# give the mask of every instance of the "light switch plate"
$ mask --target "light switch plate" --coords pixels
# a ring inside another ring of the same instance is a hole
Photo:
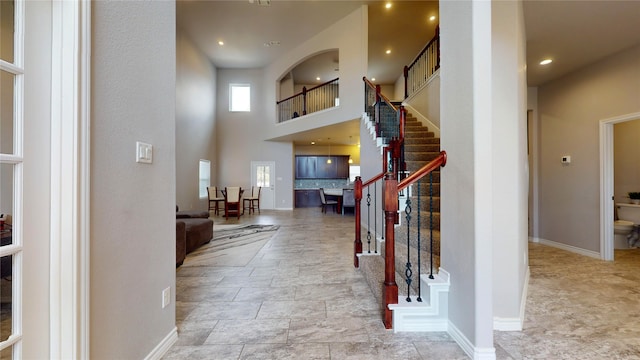
[[[164,308],[170,304],[171,300],[171,289],[169,286],[162,291],[162,308]]]
[[[136,162],[141,163],[146,163],[151,164],[153,160],[153,146],[150,144],[142,142],[137,141],[136,144]]]

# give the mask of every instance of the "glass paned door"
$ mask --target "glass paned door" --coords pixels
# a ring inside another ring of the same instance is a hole
[[[21,229],[23,149],[22,144],[23,113],[22,109],[23,99],[23,82],[22,31],[24,2],[20,1],[0,1],[0,359],[12,359],[21,357],[21,324],[22,305],[21,300],[22,280],[22,248]]]
[[[260,209],[274,209],[275,199],[275,185],[274,181],[275,167],[275,162],[269,161],[251,161],[251,176],[252,186],[261,186],[260,195]]]

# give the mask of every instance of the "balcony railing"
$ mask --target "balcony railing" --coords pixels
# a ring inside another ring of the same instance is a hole
[[[407,98],[426,84],[431,77],[440,67],[440,44],[439,27],[436,27],[436,31],[435,35],[423,49],[412,63],[404,68],[405,90],[404,98]]]
[[[339,105],[339,77],[309,89],[304,86],[301,92],[277,102],[278,120],[279,123],[287,121],[297,117],[334,107]]]

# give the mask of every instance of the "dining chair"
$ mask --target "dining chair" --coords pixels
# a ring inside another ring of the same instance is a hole
[[[209,204],[208,211],[214,210],[214,215],[218,215],[219,213],[219,203],[224,203],[224,197],[222,196],[218,196],[218,191],[216,186],[209,186],[207,188]]]
[[[354,209],[354,213],[355,211],[355,206],[354,189],[343,189],[342,210],[342,215],[344,215],[345,207],[349,207]]]
[[[255,212],[256,207],[257,208],[260,214],[260,195],[261,187],[257,186],[252,186],[251,194],[246,197],[243,197],[243,210],[245,209],[249,209],[249,213],[253,212],[254,214]],[[244,204],[248,202],[248,206]]]
[[[323,213],[326,213],[326,208],[329,207],[333,207],[334,213],[338,212],[337,211],[337,207],[338,203],[336,200],[326,200],[325,194],[323,188],[320,188],[319,191],[321,202],[321,209]]]
[[[240,187],[226,187],[223,193],[224,197],[225,213],[225,218],[228,219],[229,214],[232,213],[237,215],[238,220],[240,216],[242,208],[241,207],[241,199],[243,191]]]

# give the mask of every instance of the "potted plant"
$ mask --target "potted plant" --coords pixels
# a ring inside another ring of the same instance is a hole
[[[640,192],[630,192],[628,193],[630,200],[630,202],[634,204],[640,204]]]

